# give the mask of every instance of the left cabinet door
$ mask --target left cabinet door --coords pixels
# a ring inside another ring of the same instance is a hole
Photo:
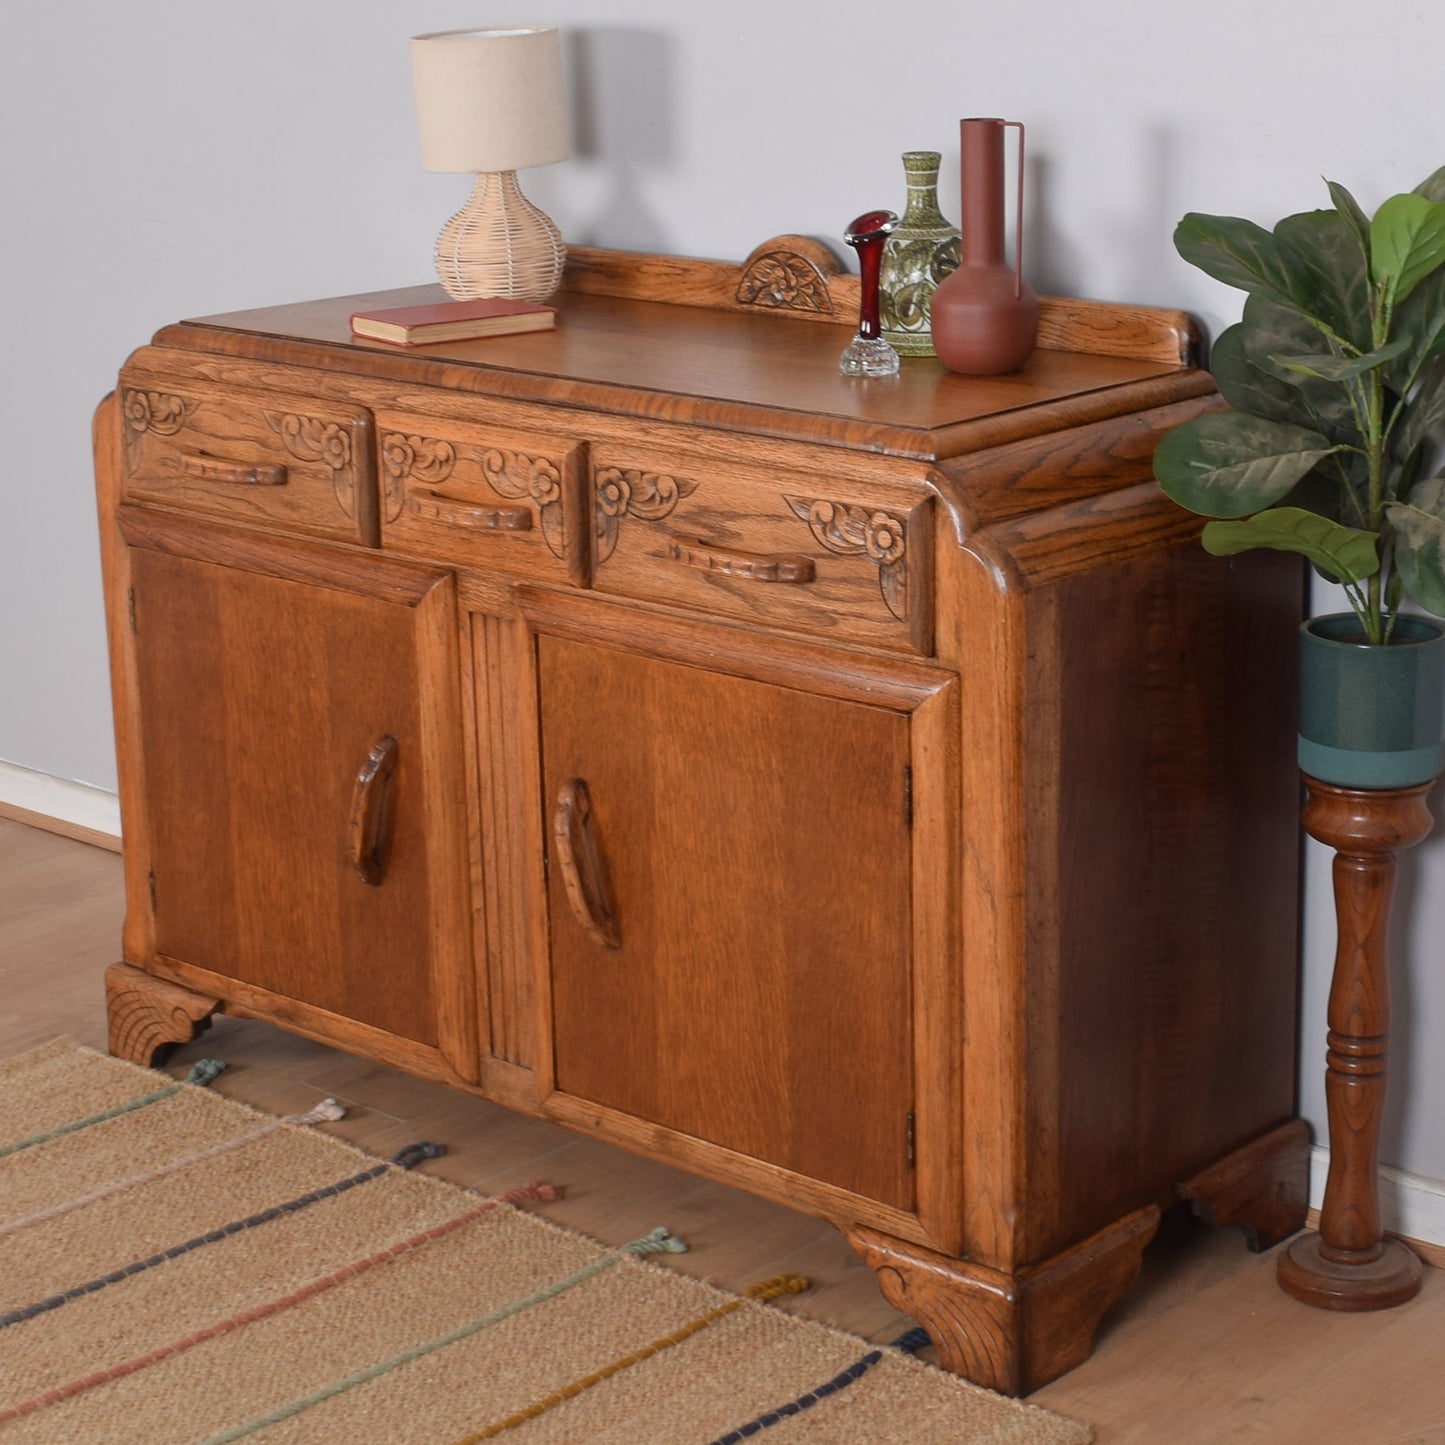
[[[445,570],[320,550],[132,512],[128,533],[134,700],[140,736],[138,764],[127,771],[140,793],[157,970],[214,990],[243,1008],[307,1032],[372,1048],[389,1035],[412,1062],[427,1053],[473,1079],[477,1060],[471,984],[454,580]]]

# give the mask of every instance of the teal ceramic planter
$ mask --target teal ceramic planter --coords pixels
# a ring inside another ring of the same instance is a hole
[[[1345,788],[1394,789],[1428,782],[1445,770],[1445,629],[1430,619],[1401,615],[1397,621],[1393,640],[1389,646],[1371,647],[1359,641],[1360,625],[1352,613],[1314,617],[1301,628],[1301,678],[1298,757],[1301,770],[1310,777]]]

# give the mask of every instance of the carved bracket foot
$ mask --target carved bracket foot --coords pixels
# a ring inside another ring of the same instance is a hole
[[[1028,1394],[1087,1359],[1100,1319],[1137,1279],[1144,1249],[1159,1225],[1159,1209],[1149,1206],[1128,1215],[1054,1258],[1014,1275],[969,1261],[952,1258],[858,1225],[845,1231],[851,1246],[876,1273],[884,1295],[894,1307],[914,1318],[928,1330],[944,1367],[980,1385],[1011,1395]]]
[[[198,994],[175,984],[154,977],[125,963],[116,963],[106,971],[106,1002],[109,1026],[108,1046],[110,1054],[148,1067],[163,1061],[164,1055],[199,1036],[209,1026],[212,1014],[221,1007],[221,999]]]
[[[1212,1225],[1241,1225],[1253,1252],[1266,1250],[1304,1227],[1308,1205],[1309,1131],[1303,1120],[1293,1119],[1230,1154],[1178,1186],[1180,1195],[1190,1201],[1195,1214]]]

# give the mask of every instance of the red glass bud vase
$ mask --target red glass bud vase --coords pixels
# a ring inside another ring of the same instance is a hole
[[[899,369],[899,355],[881,333],[879,301],[880,291],[879,279],[882,250],[888,236],[899,225],[899,217],[891,211],[877,210],[863,214],[851,222],[843,238],[858,254],[860,266],[860,315],[857,333],[840,358],[839,368],[843,375],[876,377],[897,375]]]
[[[959,266],[938,286],[931,304],[931,334],[937,355],[949,369],[966,374],[985,375],[1009,372],[1023,365],[1035,347],[1038,319],[1037,299],[1022,277],[1024,126],[990,117],[961,120],[961,250]],[[1019,142],[1015,252],[1011,265],[1004,254],[1004,130],[1017,127]]]

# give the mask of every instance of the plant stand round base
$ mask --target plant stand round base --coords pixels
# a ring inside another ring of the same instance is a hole
[[[1411,1299],[1420,1291],[1424,1268],[1419,1257],[1398,1239],[1384,1238],[1379,1256],[1371,1260],[1332,1260],[1325,1256],[1320,1235],[1312,1232],[1296,1237],[1279,1257],[1278,1280],[1282,1289],[1308,1305],[1339,1311],[1369,1311],[1391,1308]]]

